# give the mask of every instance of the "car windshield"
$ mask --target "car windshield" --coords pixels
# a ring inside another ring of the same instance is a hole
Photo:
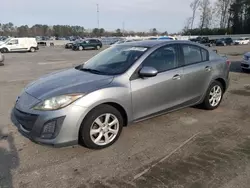
[[[8,38],[3,41],[1,42],[7,43],[13,38]]]
[[[96,74],[111,75],[115,75],[124,73],[138,58],[146,52],[148,48],[144,47],[140,47],[127,45],[116,45],[116,46],[108,48],[95,56],[89,60],[84,64],[77,67],[75,68],[79,70],[91,72]]]

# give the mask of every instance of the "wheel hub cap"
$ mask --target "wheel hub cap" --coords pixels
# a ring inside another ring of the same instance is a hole
[[[220,86],[218,85],[217,85],[213,87],[210,92],[209,97],[209,101],[210,105],[214,107],[218,105],[220,103],[222,96],[222,90]]]
[[[119,123],[118,119],[115,115],[107,113],[108,114],[103,114],[101,115],[97,118],[95,120],[91,126],[90,131],[90,136],[92,141],[96,144],[101,146],[106,145],[113,141],[116,138],[119,131]]]

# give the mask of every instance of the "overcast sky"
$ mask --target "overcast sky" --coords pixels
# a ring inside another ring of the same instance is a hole
[[[92,28],[97,27],[97,21],[96,4],[99,4],[100,26],[108,30],[114,30],[122,27],[123,20],[125,24],[125,30],[147,31],[151,28],[156,28],[160,31],[176,32],[180,31],[183,27],[188,16],[191,16],[191,11],[189,5],[192,0],[70,0],[72,1],[64,0],[1,0],[0,23],[12,22],[16,25],[20,25],[24,24],[31,25],[38,23],[51,25],[56,24],[79,25],[83,26],[86,28]]]

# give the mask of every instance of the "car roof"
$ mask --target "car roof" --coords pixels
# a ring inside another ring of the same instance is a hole
[[[148,40],[136,41],[130,42],[119,44],[118,45],[128,46],[132,46],[145,47],[150,48],[158,45],[171,44],[196,44],[194,45],[200,46],[200,45],[194,42],[186,40],[166,40],[162,39],[164,40]]]

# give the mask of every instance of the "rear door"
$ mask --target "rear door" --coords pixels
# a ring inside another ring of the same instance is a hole
[[[97,41],[94,39],[90,39],[90,47],[93,49],[95,49],[97,45]]]
[[[184,74],[183,77],[184,81],[185,101],[187,101],[187,105],[191,105],[199,101],[203,95],[206,91],[209,85],[212,78],[212,72],[213,70],[211,64],[209,60],[209,55],[208,51],[204,48],[194,45],[186,44],[182,44],[181,47],[183,55],[184,65],[183,64],[184,69],[183,70]]]

